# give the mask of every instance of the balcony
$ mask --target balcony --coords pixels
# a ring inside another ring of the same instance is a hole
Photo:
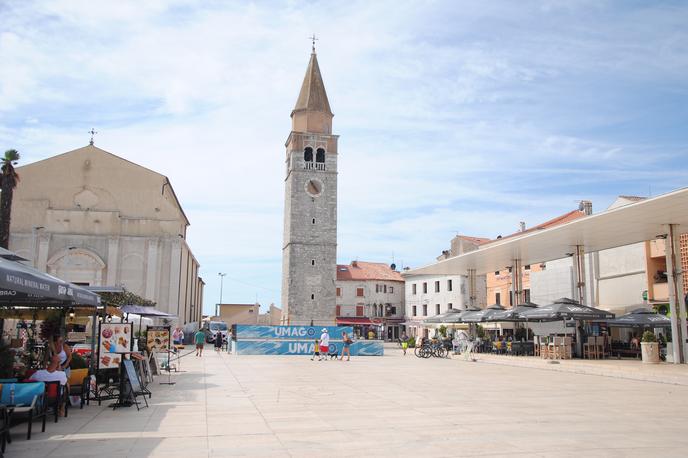
[[[669,296],[668,291],[668,282],[658,283],[653,284],[653,301],[664,301],[668,300]]]

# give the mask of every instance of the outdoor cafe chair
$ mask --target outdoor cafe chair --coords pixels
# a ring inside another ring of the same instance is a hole
[[[9,417],[12,422],[18,419],[22,420],[26,419],[28,423],[27,436],[27,440],[31,440],[32,424],[35,419],[42,418],[42,432],[45,432],[46,420],[46,405],[45,398],[46,386],[44,382],[25,382],[21,383],[15,383],[14,405],[10,405],[10,387],[5,384],[1,393],[0,404],[7,406],[9,413]]]
[[[598,336],[594,339],[596,339],[596,348],[597,354],[599,358],[604,359],[605,355],[605,337],[603,336]]]
[[[563,359],[571,359],[572,357],[572,339],[569,335],[563,338],[563,340],[562,355]]]
[[[597,347],[596,338],[593,336],[588,336],[586,341],[583,345],[583,354],[584,358],[591,359],[597,359]]]
[[[6,444],[11,441],[10,434],[10,417],[9,412],[7,407],[3,405],[0,405],[0,456],[4,453],[6,448]]]

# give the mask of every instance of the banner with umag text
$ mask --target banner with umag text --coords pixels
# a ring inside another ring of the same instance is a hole
[[[343,331],[351,336],[354,329],[350,326],[263,326],[253,325],[237,325],[235,338],[236,340],[257,339],[261,339],[274,340],[278,339],[301,340],[310,338],[315,339],[320,338],[323,328],[327,329],[331,340],[341,340]]]
[[[238,340],[235,344],[236,354],[241,355],[312,355],[314,350],[314,341],[260,340]],[[350,354],[353,356],[383,356],[383,345],[382,341],[368,340],[354,341],[350,347]],[[331,340],[329,347],[329,354],[336,354],[341,355],[343,346],[341,341],[336,342]]]

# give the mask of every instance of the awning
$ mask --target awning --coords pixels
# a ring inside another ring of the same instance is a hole
[[[655,312],[654,310],[645,308],[638,308],[625,315],[620,316],[615,319],[608,322],[608,326],[619,327],[641,327],[654,328],[663,327],[667,328],[671,327],[671,320],[666,316]]]
[[[338,317],[336,320],[337,325],[362,325],[377,326],[381,326],[384,324],[381,322],[373,322],[370,318],[366,317]]]
[[[498,304],[493,304],[484,309],[468,313],[462,315],[461,321],[469,323],[477,323],[481,322],[490,321],[490,318],[496,314],[505,311],[504,307]]]
[[[155,309],[154,307],[138,305],[131,304],[129,305],[124,305],[119,308],[122,313],[131,313],[146,317],[152,317],[167,318],[176,317],[176,315],[169,314],[165,312]]]
[[[607,311],[583,305],[569,298],[560,298],[552,304],[538,307],[526,311],[519,314],[524,320],[531,321],[553,321],[569,319],[576,320],[609,320],[614,319],[615,315]]]
[[[34,268],[0,257],[0,290],[4,290],[2,305],[36,305],[43,306],[47,303],[58,306],[75,304],[96,306],[100,304],[100,296],[91,292]]]

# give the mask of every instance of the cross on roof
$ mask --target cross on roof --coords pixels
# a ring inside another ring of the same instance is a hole
[[[95,128],[92,128],[88,133],[92,134],[90,140],[89,145],[94,145],[94,135],[98,133],[98,132],[93,129]]]
[[[315,52],[315,42],[318,41],[318,37],[317,39],[314,33],[312,36],[308,37],[312,42],[312,51]]]

